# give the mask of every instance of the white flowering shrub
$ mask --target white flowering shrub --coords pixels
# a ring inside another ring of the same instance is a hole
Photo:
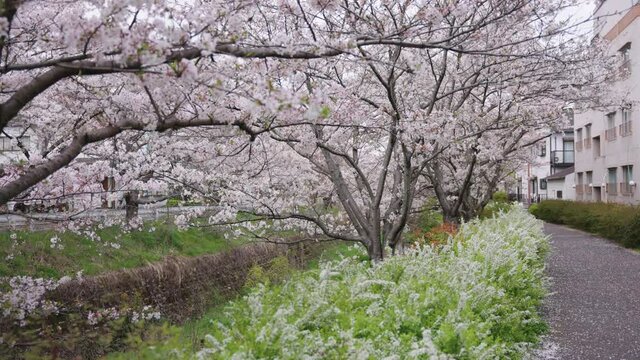
[[[526,355],[546,328],[537,311],[545,292],[544,263],[543,258],[547,248],[547,240],[542,231],[542,225],[519,206],[484,221],[475,221],[462,225],[458,234],[443,248],[424,247],[405,256],[392,257],[375,265],[352,258],[322,264],[320,270],[305,272],[282,285],[259,286],[247,296],[230,304],[219,321],[213,323],[204,344],[195,357],[206,359],[394,359],[417,358],[442,359],[489,359],[500,358],[517,359]],[[190,353],[184,349],[171,351],[172,356]]]

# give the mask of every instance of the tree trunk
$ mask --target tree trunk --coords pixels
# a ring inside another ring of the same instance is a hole
[[[384,260],[384,252],[382,248],[382,245],[379,239],[373,239],[367,247],[367,250],[369,258],[375,263],[376,263],[380,262]]]
[[[452,223],[458,225],[460,224],[460,215],[443,211],[443,222],[448,223]]]
[[[405,248],[404,246],[404,242],[402,238],[401,237],[398,241],[392,244],[388,244],[391,249],[391,254],[392,256],[399,255],[403,255],[404,253]]]
[[[128,192],[124,195],[125,204],[126,216],[126,221],[129,222],[138,215],[139,201],[138,203],[139,197],[139,192],[136,190]]]

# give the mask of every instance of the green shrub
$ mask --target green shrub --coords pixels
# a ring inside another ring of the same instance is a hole
[[[512,204],[508,202],[498,202],[491,200],[482,210],[479,215],[479,219],[488,219],[496,216],[501,213],[507,212],[511,209]]]
[[[508,203],[508,195],[506,192],[502,191],[498,191],[493,194],[492,199],[494,202],[503,203]]]
[[[419,219],[418,226],[421,231],[427,232],[433,228],[438,226],[443,222],[442,214],[436,208],[438,207],[438,203],[436,198],[431,198],[426,201],[421,210],[421,213]]]
[[[351,258],[322,263],[320,269],[299,273],[284,283],[259,285],[243,298],[230,303],[210,325],[196,356],[190,348],[170,340],[167,346],[148,347],[142,351],[147,358],[246,359],[290,359],[313,358],[340,359],[424,358],[479,359],[523,359],[547,329],[538,312],[544,293],[544,255],[548,246],[540,223],[517,206],[509,212],[485,221],[476,220],[463,224],[455,237],[437,251],[428,246],[401,256],[396,256],[374,265]]]
[[[626,224],[625,228],[622,235],[621,240],[622,244],[627,247],[640,247],[640,212],[636,211]]]
[[[592,203],[555,200],[547,200],[536,205],[532,205],[529,210],[533,215],[542,220],[553,223],[566,225],[614,240],[627,247],[640,247],[640,207],[628,205],[608,203]]]
[[[436,227],[440,226],[443,222],[442,214],[437,210],[438,206],[437,198],[429,198],[422,207],[418,218],[416,222],[411,224],[411,231],[406,235],[405,242],[409,244],[419,243],[429,231]]]
[[[293,270],[288,258],[285,256],[278,256],[270,261],[266,266],[254,265],[249,269],[245,283],[245,287],[252,288],[262,284],[267,284],[280,281],[285,280]]]
[[[181,201],[180,199],[172,198],[167,200],[166,205],[168,207],[177,207],[180,205]]]

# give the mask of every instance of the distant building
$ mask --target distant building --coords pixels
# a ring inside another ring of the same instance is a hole
[[[599,19],[596,23],[596,35],[610,42],[609,51],[619,56],[622,62],[619,70],[624,78],[614,84],[614,91],[629,94],[629,103],[614,106],[604,111],[592,111],[576,114],[574,128],[576,136],[576,150],[575,179],[576,201],[598,201],[640,204],[640,193],[637,189],[635,172],[640,168],[640,127],[638,123],[640,118],[639,104],[640,96],[640,0],[600,0],[594,15]]]
[[[31,153],[37,151],[37,143],[33,141],[33,135],[30,130],[19,127],[6,127],[0,135],[0,168],[8,164],[15,163],[26,162],[27,158],[24,152]]]
[[[517,179],[515,192],[519,201],[530,203],[548,199],[568,199],[573,200],[575,196],[573,185],[575,155],[574,150],[574,136],[573,129],[569,128],[562,131],[553,133],[531,148],[533,160],[522,167],[516,174]]]

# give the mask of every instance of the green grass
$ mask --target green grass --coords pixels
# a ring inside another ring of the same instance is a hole
[[[171,225],[160,222],[145,224],[142,230],[125,233],[117,226],[94,231],[101,237],[98,242],[88,237],[68,232],[43,231],[31,232],[27,231],[5,232],[0,233],[0,276],[10,276],[25,275],[37,277],[58,278],[67,275],[73,275],[80,271],[87,275],[92,275],[107,271],[140,266],[160,260],[168,255],[192,256],[220,252],[242,243],[243,239],[226,240],[219,231],[209,228],[192,228],[182,231]],[[52,248],[50,239],[56,235],[64,248]],[[11,239],[12,232],[18,236],[16,240]]]
[[[322,262],[331,261],[336,261],[342,258],[347,257],[351,257],[356,256],[363,260],[369,259],[362,251],[359,245],[352,244],[345,242],[337,241],[327,246],[327,248],[323,250],[319,257],[315,257],[308,262],[307,267],[309,269],[318,269]]]

